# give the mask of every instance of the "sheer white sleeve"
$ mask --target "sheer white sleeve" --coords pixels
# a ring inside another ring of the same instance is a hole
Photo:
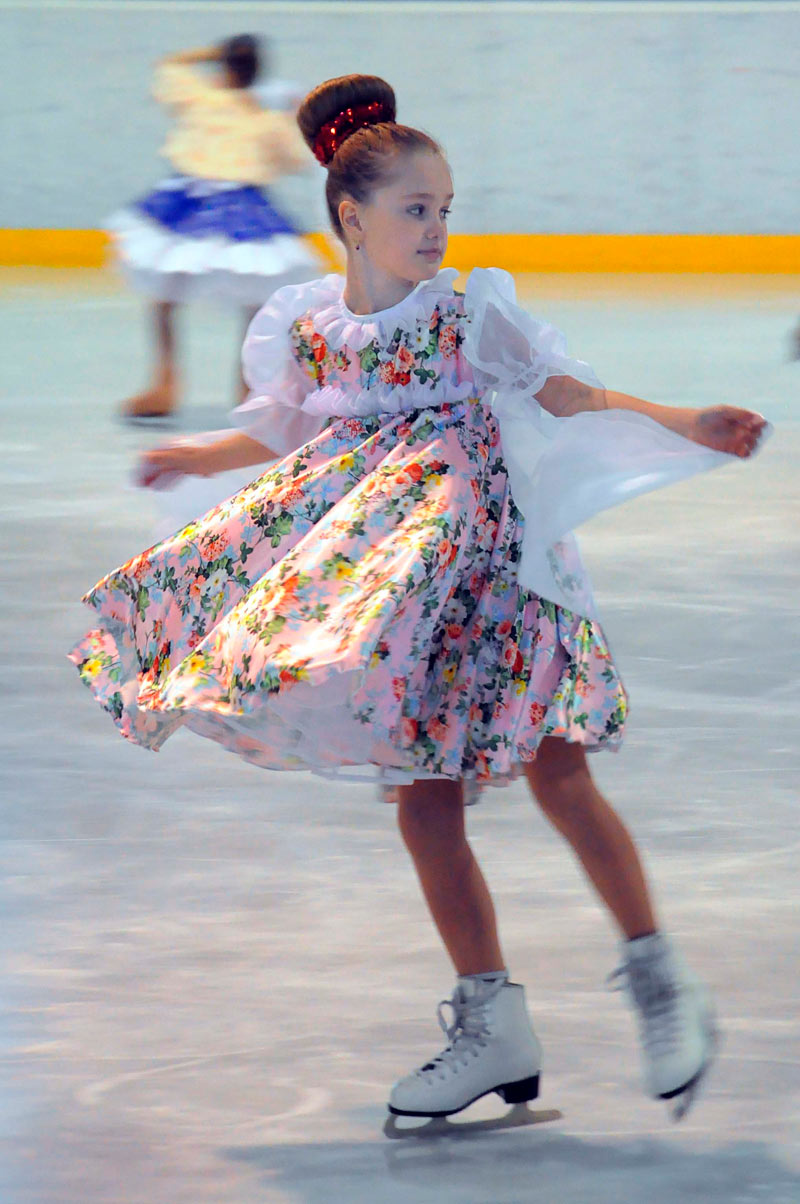
[[[233,411],[233,422],[238,429],[281,455],[285,455],[306,443],[321,431],[326,417],[306,412],[301,408],[304,400],[315,388],[293,356],[290,340],[290,329],[296,318],[318,302],[321,293],[330,291],[329,278],[304,284],[287,286],[276,291],[254,318],[247,332],[242,353],[243,374],[251,392],[245,401]]]
[[[474,269],[467,283],[465,303],[469,321],[464,351],[498,421],[512,497],[526,519],[520,568],[521,585],[577,613],[591,616],[596,612],[571,530],[599,512],[638,495],[738,459],[734,456],[711,450],[674,433],[648,417],[628,410],[584,411],[569,417],[556,417],[541,406],[535,396],[550,376],[571,376],[588,385],[601,386],[589,365],[568,356],[564,336],[550,324],[535,320],[517,305],[512,276],[498,269]]]

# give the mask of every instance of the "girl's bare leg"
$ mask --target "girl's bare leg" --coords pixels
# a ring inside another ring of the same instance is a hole
[[[639,855],[627,829],[615,811],[599,792],[589,770],[585,754],[581,746],[556,737],[546,737],[539,748],[536,760],[526,764],[525,771],[529,784],[544,814],[570,844],[597,892],[612,914],[623,933],[629,939],[653,933],[658,927]]]
[[[155,362],[152,386],[127,400],[122,407],[123,416],[131,418],[162,417],[169,415],[176,409],[178,398],[178,379],[175,356],[174,313],[176,307],[174,302],[159,301],[152,304],[151,315],[155,348]]]
[[[413,860],[427,904],[458,975],[478,974],[503,969],[505,964],[499,943],[494,907],[487,885],[466,837],[463,797],[460,783],[441,780],[422,780],[399,788],[398,822],[402,836]]]

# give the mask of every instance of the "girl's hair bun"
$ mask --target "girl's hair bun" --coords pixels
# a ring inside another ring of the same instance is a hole
[[[373,125],[394,122],[396,118],[396,100],[394,90],[385,80],[375,76],[353,74],[325,81],[316,87],[302,102],[297,113],[297,121],[306,143],[324,166],[328,166],[341,145],[357,130]]]
[[[345,239],[338,211],[343,197],[363,203],[388,177],[399,156],[423,152],[443,155],[442,149],[430,136],[417,129],[397,124],[395,92],[380,76],[349,75],[322,82],[304,99],[297,112],[297,122],[305,140],[319,161],[327,168],[326,197],[331,223],[338,237]]]

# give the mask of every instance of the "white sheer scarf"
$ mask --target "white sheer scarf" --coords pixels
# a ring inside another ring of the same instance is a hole
[[[564,336],[553,326],[536,320],[516,304],[515,285],[509,273],[494,268],[473,270],[468,279],[465,298],[469,322],[464,349],[485,397],[498,419],[512,497],[526,519],[519,575],[521,585],[581,615],[597,614],[572,530],[599,512],[634,497],[739,459],[697,444],[639,413],[618,409],[584,412],[561,418],[546,411],[535,398],[549,377],[566,375],[592,386],[602,386],[587,363],[568,357]]]

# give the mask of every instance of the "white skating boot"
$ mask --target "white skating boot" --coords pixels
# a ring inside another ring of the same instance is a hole
[[[610,976],[609,982],[620,978],[638,1015],[642,1049],[645,1088],[652,1097],[675,1102],[671,1110],[674,1121],[680,1120],[691,1106],[701,1079],[707,1071],[713,1058],[717,1041],[713,1004],[708,990],[675,953],[666,937],[659,933],[622,943],[623,964]]]
[[[459,978],[452,1000],[441,1001],[438,1010],[439,1022],[450,1043],[443,1051],[415,1072],[395,1084],[390,1095],[389,1110],[393,1115],[431,1117],[444,1117],[460,1111],[482,1096],[496,1091],[508,1104],[521,1103],[538,1097],[541,1062],[541,1046],[532,1029],[525,1002],[524,988],[503,978],[489,983],[477,975]],[[441,1014],[444,1006],[452,1007],[454,1019],[449,1027]]]

